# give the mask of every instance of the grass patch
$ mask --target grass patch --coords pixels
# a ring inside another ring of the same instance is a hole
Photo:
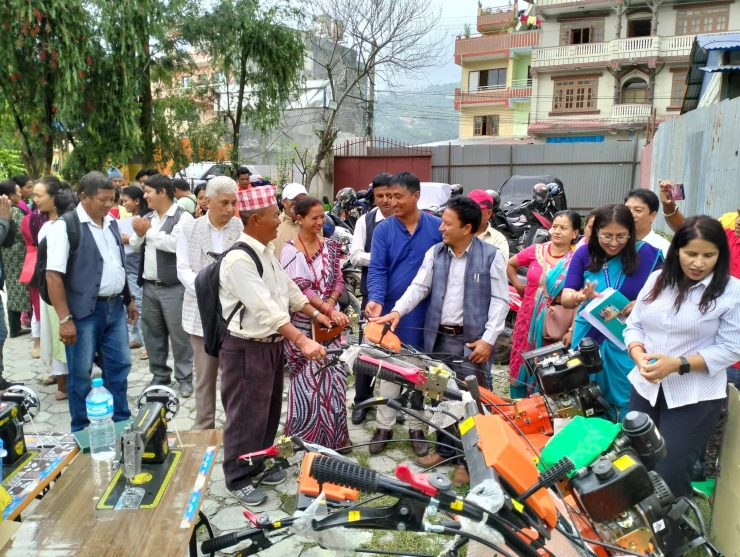
[[[352,454],[356,459],[358,464],[363,467],[370,468],[370,464],[369,459],[370,455],[368,451],[364,450],[355,450]]]
[[[435,555],[439,554],[445,544],[451,539],[450,537],[424,533],[404,531],[386,532],[388,531],[373,531],[373,536],[370,542],[361,546],[370,549],[380,549],[394,551]]]

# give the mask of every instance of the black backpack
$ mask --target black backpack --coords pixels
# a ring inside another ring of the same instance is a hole
[[[220,348],[226,334],[228,325],[239,310],[245,308],[240,300],[228,318],[224,319],[219,295],[221,262],[226,254],[234,250],[241,250],[251,256],[257,268],[259,275],[263,276],[263,268],[258,256],[251,246],[242,242],[238,242],[222,254],[209,254],[215,257],[216,261],[199,271],[195,279],[195,288],[198,308],[202,325],[205,350],[208,355],[218,357]]]
[[[51,305],[46,278],[47,254],[47,238],[45,237],[39,243],[37,253],[37,260],[32,284],[36,282],[41,298],[46,303]],[[75,209],[62,215],[60,219],[64,221],[66,225],[66,230],[70,248],[70,256],[78,249],[80,241],[80,221]],[[69,259],[66,267],[69,268]],[[67,273],[65,272],[65,278]]]

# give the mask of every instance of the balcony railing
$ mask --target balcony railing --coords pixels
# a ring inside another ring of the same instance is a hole
[[[480,57],[502,53],[508,55],[508,50],[518,48],[525,48],[538,46],[540,34],[538,30],[520,33],[509,33],[497,35],[488,35],[466,38],[458,38],[455,43],[455,62],[459,64],[463,58],[471,58]]]
[[[652,106],[651,104],[617,104],[612,106],[612,123],[617,124],[646,123],[651,116]]]
[[[495,8],[480,9],[477,18],[477,30],[482,33],[486,32],[497,31],[504,29],[515,22],[515,12],[513,8],[506,8],[497,9]]]
[[[693,35],[662,37],[655,36],[624,39],[619,39],[608,42],[541,48],[533,49],[531,64],[533,68],[545,68],[566,65],[580,66],[585,65],[605,65],[610,62],[645,60],[674,57],[689,57],[694,38]]]
[[[572,6],[572,7],[585,6],[590,6],[596,4],[610,5],[610,0],[537,0],[537,6],[540,11],[544,8]]]
[[[454,108],[459,109],[461,105],[485,104],[489,103],[502,104],[512,99],[523,99],[531,97],[532,91],[531,82],[525,79],[512,82],[512,87],[499,86],[488,87],[470,91],[463,91],[459,88],[455,88]]]

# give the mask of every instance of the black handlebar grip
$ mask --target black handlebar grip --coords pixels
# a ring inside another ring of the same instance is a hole
[[[372,363],[357,359],[354,364],[353,370],[356,375],[365,375],[378,378],[378,379],[390,381],[390,382],[409,386],[413,386],[413,384],[401,376],[382,367]]]
[[[373,493],[377,492],[378,486],[378,475],[376,471],[368,469],[356,464],[349,462],[337,460],[333,458],[322,455],[318,455],[314,457],[311,468],[311,476],[316,479],[319,483],[330,483],[356,489],[368,493]]]
[[[210,554],[235,545],[250,536],[248,534],[259,531],[259,529],[251,529],[247,531],[238,531],[223,535],[204,541],[201,545],[201,550],[203,554]]]

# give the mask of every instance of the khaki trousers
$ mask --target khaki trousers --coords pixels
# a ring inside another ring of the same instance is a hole
[[[192,348],[193,356],[194,388],[196,407],[196,421],[194,429],[198,430],[215,428],[215,416],[216,390],[219,365],[219,359],[206,354],[203,337],[190,334],[190,341]]]

